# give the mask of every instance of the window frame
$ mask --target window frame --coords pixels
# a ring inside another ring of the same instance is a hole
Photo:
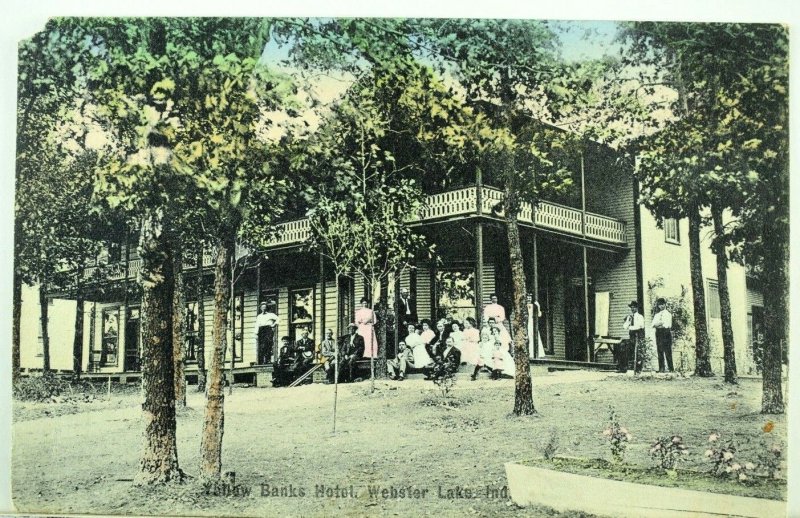
[[[679,245],[681,244],[680,237],[680,220],[676,218],[664,218],[663,223],[665,242],[667,243]],[[671,235],[673,228],[674,228],[674,236]]]

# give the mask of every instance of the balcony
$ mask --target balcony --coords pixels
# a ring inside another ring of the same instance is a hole
[[[540,201],[535,210],[529,203],[523,203],[519,216],[519,222],[524,226],[541,228],[570,236],[624,247],[627,243],[625,223],[614,218],[586,212],[585,231],[584,235],[583,214],[581,210],[547,201]],[[432,222],[439,220],[478,215],[478,188],[473,186],[428,196],[425,205],[417,218],[408,223]],[[277,248],[302,244],[311,238],[311,228],[308,219],[303,219],[285,223],[278,226],[278,236],[270,243],[269,248]],[[504,216],[502,209],[503,192],[496,188],[483,186],[482,191],[480,216],[501,220]]]
[[[582,210],[546,201],[540,201],[535,211],[529,203],[523,203],[518,220],[523,226],[534,227],[568,236],[613,246],[622,247],[627,244],[625,223],[610,217],[587,212],[584,223]],[[502,210],[503,192],[499,189],[485,186],[481,188],[481,206],[478,212],[478,187],[473,186],[428,196],[425,205],[418,216],[408,223],[419,224],[468,217],[479,216],[490,219],[502,219],[504,215]],[[136,278],[141,268],[141,259],[137,257],[127,262],[117,262],[102,266],[84,268],[84,281],[95,281],[99,280],[114,281]],[[279,224],[275,236],[266,248],[275,249],[301,245],[311,239],[311,227],[308,218]],[[213,250],[207,249],[203,255],[203,267],[214,266]],[[184,268],[189,271],[197,267],[194,257],[185,257]],[[237,243],[236,257],[241,257],[251,252]]]

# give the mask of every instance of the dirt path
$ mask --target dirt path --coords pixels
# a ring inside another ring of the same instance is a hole
[[[702,454],[709,432],[718,431],[743,439],[759,436],[766,419],[758,413],[761,385],[745,380],[735,392],[715,380],[694,379],[635,381],[615,375],[577,371],[549,374],[534,369],[536,407],[541,411],[538,417],[515,418],[508,416],[513,404],[513,380],[459,380],[453,394],[463,405],[455,409],[439,407],[433,384],[417,378],[400,383],[379,381],[375,394],[369,394],[369,382],[340,386],[336,436],[331,434],[332,386],[310,385],[290,389],[238,388],[226,400],[223,470],[236,472],[237,491],[250,490],[249,495],[206,495],[194,484],[150,490],[133,487],[130,481],[136,471],[141,441],[140,412],[137,395],[121,396],[115,408],[15,422],[13,429],[13,495],[19,511],[230,516],[315,516],[342,515],[421,516],[506,515],[539,516],[556,513],[544,508],[517,509],[503,494],[505,461],[540,457],[542,445],[552,434],[558,437],[558,453],[591,457],[609,457],[602,433],[611,403],[634,436],[627,459],[647,466],[649,441],[660,435],[679,432],[694,451],[690,461],[702,466]],[[204,398],[190,391],[187,409],[178,412],[178,451],[181,466],[190,476],[197,473]],[[776,417],[769,437],[786,437],[785,421]],[[476,496],[465,499],[466,489]]]

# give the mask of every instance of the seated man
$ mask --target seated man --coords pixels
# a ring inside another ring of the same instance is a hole
[[[307,328],[303,328],[301,332],[301,338],[296,342],[294,347],[295,355],[295,362],[292,368],[295,380],[296,379],[301,376],[311,368],[313,363],[315,346],[313,342],[309,337],[309,332]],[[311,378],[307,378],[307,383],[311,383]]]
[[[273,364],[273,374],[272,384],[276,387],[288,386],[294,380],[293,371],[296,360],[295,349],[291,346],[291,342],[288,336],[281,337],[281,346],[279,350],[278,358]]]
[[[335,341],[333,338],[333,333],[332,329],[326,329],[325,338],[320,344],[320,355],[324,370],[326,374],[326,380],[329,382],[334,382],[335,368],[337,358],[337,346]]]
[[[434,359],[434,365],[430,370],[426,379],[440,379],[456,373],[460,367],[461,361],[461,352],[455,346],[453,337],[448,337],[442,354]]]
[[[341,339],[340,344],[340,355],[341,361],[339,371],[339,380],[345,382],[353,382],[353,376],[354,364],[363,357],[365,349],[365,343],[363,337],[357,333],[358,328],[353,322],[349,326],[349,334]]]
[[[400,341],[398,345],[398,352],[395,358],[387,361],[387,368],[388,374],[392,380],[404,380],[408,363],[413,360],[411,354],[411,350],[407,348],[404,341]]]

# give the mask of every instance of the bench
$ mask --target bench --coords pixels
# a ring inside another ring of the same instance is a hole
[[[595,335],[593,339],[593,358],[596,362],[597,355],[604,347],[612,354],[612,358],[616,358],[616,346],[620,344],[622,341],[621,337],[604,336]]]

